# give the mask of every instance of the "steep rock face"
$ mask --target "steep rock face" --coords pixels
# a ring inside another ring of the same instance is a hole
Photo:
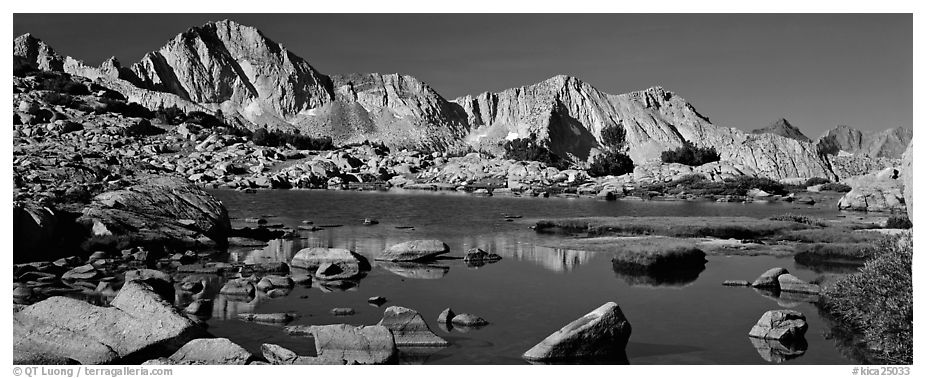
[[[266,124],[289,119],[301,112],[324,105],[332,100],[329,78],[319,73],[304,60],[268,38],[255,28],[224,20],[192,28],[176,37],[157,51],[149,53],[130,69],[137,76],[128,80],[143,88],[176,94],[182,98],[201,104],[218,104],[225,110],[236,111],[255,124]]]
[[[796,127],[790,124],[790,122],[783,118],[781,118],[767,126],[762,128],[755,129],[750,132],[753,134],[773,134],[804,142],[810,142],[811,140],[806,136]]]
[[[878,132],[862,131],[843,125],[839,125],[822,136],[817,142],[821,151],[835,156],[841,151],[857,155],[872,157],[882,157],[896,159],[900,159],[912,137],[912,130],[901,127],[889,129]]]
[[[63,71],[64,61],[49,45],[28,33],[14,39],[13,44],[14,70],[27,66],[47,71]]]
[[[626,132],[627,152],[637,164],[658,159],[662,151],[681,147],[686,141],[695,145],[716,148],[722,160],[737,162],[761,175],[778,179],[792,177],[833,177],[826,158],[820,156],[814,145],[777,135],[767,134],[754,135],[735,129],[715,126],[689,103],[673,93],[657,87],[621,95],[608,95],[577,79],[566,76],[557,76],[535,85],[510,89],[501,92],[462,97],[455,100],[466,113],[472,130],[466,141],[475,146],[497,145],[507,139],[526,138],[532,134],[554,152],[562,156],[572,155],[584,160],[600,146],[602,129],[613,126],[622,126]]]
[[[330,135],[335,143],[354,143],[366,140],[382,142],[391,147],[421,147],[429,149],[446,149],[460,143],[467,130],[464,114],[425,83],[409,75],[368,73],[364,74],[336,75],[331,77],[333,87],[334,101],[303,113],[293,123],[311,135]]]

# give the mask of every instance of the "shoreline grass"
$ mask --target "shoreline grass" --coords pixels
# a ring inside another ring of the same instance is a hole
[[[877,250],[878,256],[866,263],[857,273],[847,276],[824,288],[820,303],[821,309],[861,334],[867,349],[878,359],[891,364],[913,364],[913,298],[912,275],[912,239],[909,234],[896,238],[889,238],[879,243]]]
[[[693,238],[706,237],[745,239],[763,238],[789,231],[808,229],[812,226],[796,222],[742,217],[625,217],[558,218],[538,220],[535,225],[536,232],[560,232],[578,234],[585,234],[589,236],[622,236],[652,235]]]

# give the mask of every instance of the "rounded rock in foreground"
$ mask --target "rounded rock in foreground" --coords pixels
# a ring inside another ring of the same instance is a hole
[[[793,310],[770,310],[763,314],[763,315],[750,331],[748,336],[756,338],[775,340],[790,340],[802,338],[806,332],[808,327],[805,316],[800,312]]]
[[[609,302],[565,326],[552,334],[523,354],[523,358],[530,361],[545,361],[605,357],[623,354],[631,333],[631,326],[617,304],[613,302]]]

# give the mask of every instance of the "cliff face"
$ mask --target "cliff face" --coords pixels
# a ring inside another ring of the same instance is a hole
[[[878,132],[861,131],[844,125],[839,125],[819,138],[817,142],[821,151],[835,156],[841,151],[855,155],[874,157],[882,157],[894,159],[900,159],[912,138],[912,130],[901,127],[889,129]]]
[[[626,132],[627,152],[636,163],[657,160],[663,151],[680,147],[686,141],[698,146],[715,148],[723,160],[730,161],[772,178],[806,177],[833,177],[826,157],[820,155],[812,144],[772,134],[753,135],[736,129],[715,126],[684,99],[665,89],[657,87],[621,95],[606,94],[577,79],[565,76],[558,76],[535,85],[506,90],[501,92],[462,97],[455,100],[467,114],[467,120],[473,129],[466,141],[476,146],[494,145],[509,139],[530,137],[531,133],[558,155],[572,154],[580,159],[585,159],[600,147],[602,130],[610,126],[622,126]]]
[[[287,121],[302,112],[325,105],[332,100],[329,78],[319,73],[304,60],[262,35],[257,29],[225,20],[190,29],[174,38],[157,51],[146,54],[141,61],[131,66],[134,77],[126,78],[142,88],[175,94],[186,100],[202,104],[213,104],[225,110],[239,113],[246,119],[256,124],[273,124],[277,121]]]
[[[14,39],[13,46],[14,71],[28,66],[37,69],[48,71],[62,71],[64,62],[62,58],[49,45],[27,33]]]
[[[299,128],[309,133],[333,136],[335,143],[352,143],[367,140],[384,142],[387,146],[434,149],[442,149],[462,145],[462,140],[468,129],[464,120],[465,115],[426,84],[408,75],[371,73],[362,74],[336,75],[331,77],[334,97],[332,102],[302,114],[294,123]]]

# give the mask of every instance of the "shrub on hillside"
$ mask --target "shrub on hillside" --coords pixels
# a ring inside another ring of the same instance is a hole
[[[123,129],[123,134],[126,136],[131,137],[148,136],[161,134],[166,132],[165,130],[154,126],[146,119],[143,119],[138,122],[134,124]]]
[[[87,95],[91,93],[86,86],[71,79],[71,76],[65,73],[44,73],[40,76],[39,89],[68,94],[73,95]]]
[[[226,125],[224,121],[222,120],[221,111],[217,111],[216,115],[212,115],[201,111],[192,111],[186,115],[184,122],[193,123],[204,127],[209,128],[217,127]]]
[[[159,107],[154,113],[156,118],[164,124],[171,125],[178,125],[183,122],[187,115],[180,109],[175,105],[168,108]]]
[[[605,147],[621,149],[625,143],[626,139],[626,133],[622,125],[618,124],[616,125],[609,125],[602,129],[601,134],[602,142]]]
[[[698,166],[712,162],[719,161],[720,159],[719,155],[713,147],[707,148],[703,148],[695,146],[689,143],[685,143],[684,145],[676,149],[662,152],[661,159],[664,163],[677,163],[692,166]]]
[[[301,135],[297,133],[289,133],[278,131],[269,131],[265,128],[261,128],[254,131],[250,138],[255,145],[274,147],[286,145],[290,145],[297,149],[310,150],[328,150],[333,148],[333,144],[330,137],[313,138],[309,136]]]
[[[606,151],[595,158],[586,172],[592,177],[598,177],[612,175],[617,176],[633,172],[634,166],[633,161],[625,154],[615,151]]]
[[[51,105],[57,105],[67,107],[73,107],[76,103],[72,96],[65,93],[53,92],[47,92],[42,95],[42,100],[47,103]]]
[[[550,151],[550,150],[536,142],[536,138],[533,134],[528,138],[524,138],[509,140],[504,145],[505,154],[503,158],[520,161],[535,161],[544,163],[562,170],[568,168],[568,162]]]
[[[142,118],[149,119],[154,117],[154,112],[137,103],[133,102],[127,102],[103,97],[98,100],[104,105],[95,109],[96,113],[100,114],[106,112],[121,114],[125,117]]]

